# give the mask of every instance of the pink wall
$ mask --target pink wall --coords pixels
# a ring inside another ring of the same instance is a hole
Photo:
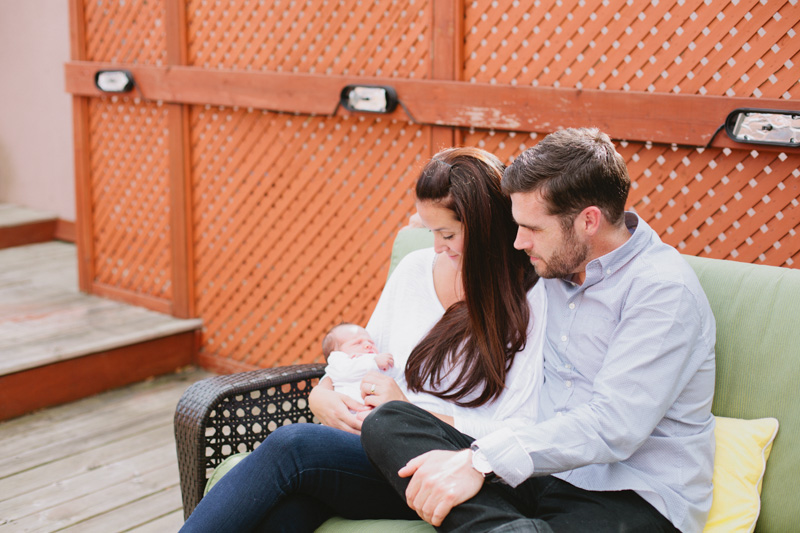
[[[71,98],[64,90],[63,64],[70,59],[68,5],[67,0],[0,0],[0,203],[10,203],[50,212],[66,220],[75,221],[75,208]]]

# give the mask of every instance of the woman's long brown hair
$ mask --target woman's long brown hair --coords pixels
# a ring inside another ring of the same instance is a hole
[[[453,212],[463,228],[464,242],[461,266],[465,298],[449,307],[443,316],[410,354],[405,373],[409,389],[416,392],[424,391],[466,407],[476,407],[496,399],[502,392],[507,374],[517,353],[525,346],[530,314],[526,294],[538,279],[525,253],[513,248],[517,227],[512,217],[510,198],[501,191],[500,182],[505,167],[494,155],[477,148],[451,148],[438,153],[423,169],[416,185],[417,201],[430,201]],[[450,368],[460,369],[455,378],[446,376]],[[478,396],[468,401],[463,400],[478,390]]]

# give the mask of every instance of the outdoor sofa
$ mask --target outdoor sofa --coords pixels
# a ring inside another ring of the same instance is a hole
[[[800,498],[796,489],[800,471],[800,278],[799,270],[685,256],[702,282],[717,321],[717,373],[713,412],[718,417],[714,504],[707,531],[750,531],[757,516],[756,532],[796,531],[800,524]],[[184,512],[187,518],[202,497],[210,477],[212,483],[279,425],[314,421],[306,400],[310,388],[323,374],[324,364],[310,364],[268,369],[209,378],[191,386],[180,400],[174,418]],[[320,528],[320,532],[434,531],[422,521],[353,521],[333,517]],[[393,245],[391,270],[406,252],[431,245],[432,239],[427,230],[407,229],[400,231]],[[764,477],[760,514],[757,489]],[[768,455],[765,474],[762,469]]]

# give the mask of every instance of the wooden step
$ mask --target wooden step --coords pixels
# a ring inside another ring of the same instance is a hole
[[[58,219],[54,214],[42,212],[22,207],[0,203],[0,249],[23,245],[50,241],[55,238]]]
[[[199,319],[183,320],[141,308],[81,293],[78,289],[76,249],[74,245],[59,241],[0,249],[0,421],[40,408],[70,401],[153,376],[173,371],[192,362],[196,349],[196,335],[202,323]]]

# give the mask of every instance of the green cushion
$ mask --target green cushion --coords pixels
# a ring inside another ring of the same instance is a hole
[[[389,277],[403,257],[412,251],[433,246],[433,234],[428,230],[424,228],[404,228],[398,232],[393,244],[390,262]]]
[[[216,467],[207,481],[203,495],[207,494],[216,483],[235,466],[251,452],[242,452],[229,456]]]
[[[800,522],[800,507],[797,503],[795,480],[800,472],[800,393],[800,271],[791,269],[687,256],[687,260],[697,273],[714,313],[717,326],[716,359],[717,363],[716,384],[713,412],[720,416],[749,419],[772,417],[779,419],[780,429],[774,443],[763,481],[761,513],[756,532],[779,532],[795,530]]]
[[[427,523],[420,520],[351,520],[335,517],[328,520],[316,529],[316,533],[373,533],[377,532],[384,533],[435,533],[435,529]]]

